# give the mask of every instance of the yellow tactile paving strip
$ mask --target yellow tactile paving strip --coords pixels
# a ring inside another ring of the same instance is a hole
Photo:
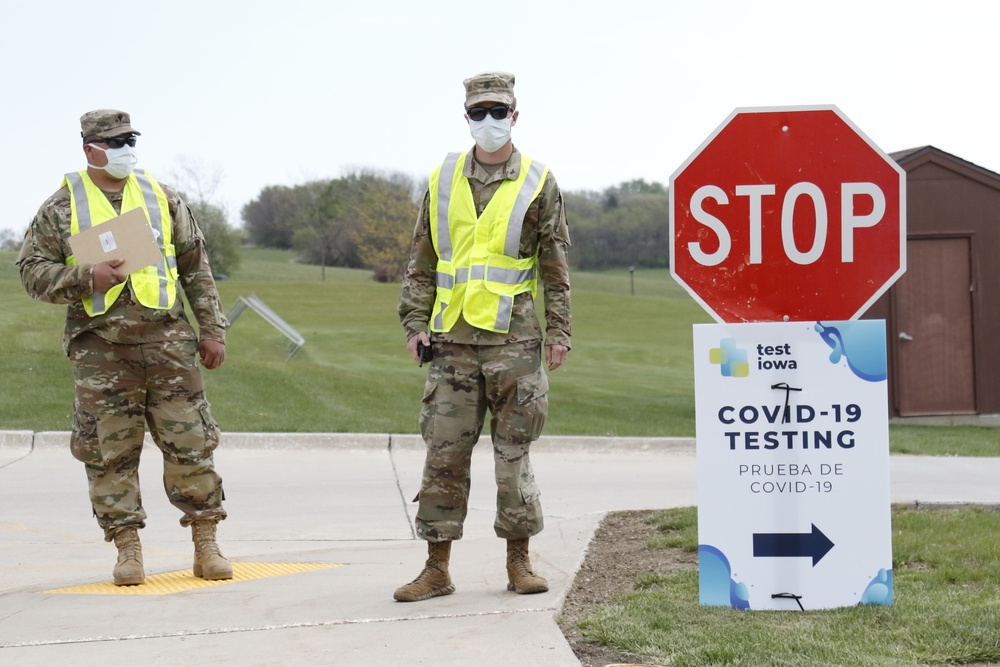
[[[234,577],[228,580],[205,580],[194,576],[191,569],[182,570],[147,576],[143,585],[134,586],[116,586],[110,581],[42,591],[48,594],[144,595],[165,595],[197,589],[264,578],[305,572],[341,566],[345,564],[291,563],[262,563],[232,562]]]

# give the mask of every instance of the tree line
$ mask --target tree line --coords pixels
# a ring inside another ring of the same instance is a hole
[[[372,269],[376,281],[395,282],[401,279],[408,260],[413,229],[426,185],[405,175],[362,170],[331,180],[318,180],[295,186],[268,186],[242,208],[244,241],[257,246],[297,250],[303,262],[325,266]],[[570,261],[574,269],[593,270],[620,267],[666,267],[668,263],[668,192],[662,184],[637,179],[599,191],[564,192],[564,201],[572,242]]]
[[[669,265],[669,198],[667,189],[661,184],[637,179],[607,188],[600,192],[571,192],[563,193],[573,246],[570,255],[573,268],[591,270],[626,267],[647,268],[663,268]]]
[[[294,186],[275,185],[263,188],[257,197],[241,207],[242,230],[229,224],[226,210],[212,202],[222,173],[185,160],[172,176],[204,233],[214,272],[219,276],[232,273],[239,265],[241,244],[296,250],[302,262],[320,266],[324,279],[326,267],[364,268],[371,270],[376,281],[398,282],[406,269],[415,219],[427,184],[403,174],[360,169],[336,179],[321,179]],[[562,193],[572,242],[570,261],[573,269],[594,270],[625,267],[657,268],[668,267],[668,193],[663,184],[637,179],[596,191],[569,191]],[[19,250],[21,239],[0,233],[0,248]]]
[[[325,278],[325,267],[370,268],[376,280],[390,282],[400,281],[407,263],[413,229],[418,210],[418,186],[411,177],[397,173],[379,173],[362,169],[337,179],[313,181],[295,186],[268,186],[242,208],[243,226],[247,242],[257,246],[297,250],[303,262],[321,265]]]

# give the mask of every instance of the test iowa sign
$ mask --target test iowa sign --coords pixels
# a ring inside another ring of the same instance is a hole
[[[858,317],[905,272],[905,172],[834,106],[736,109],[670,179],[670,262],[672,275],[719,322],[851,320]]]
[[[886,373],[885,329],[883,320],[695,324],[694,339],[698,484],[699,597],[702,604],[752,610],[814,610],[866,604],[891,605],[893,592]]]

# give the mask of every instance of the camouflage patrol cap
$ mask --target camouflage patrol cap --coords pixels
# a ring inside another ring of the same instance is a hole
[[[81,125],[81,136],[85,138],[94,136],[102,138],[107,138],[129,134],[139,135],[140,133],[133,129],[130,124],[130,117],[128,113],[119,110],[109,109],[100,109],[85,113],[80,119]]]
[[[470,108],[484,102],[491,101],[506,104],[512,107],[516,105],[516,100],[513,89],[515,78],[513,74],[506,72],[484,72],[464,80],[464,84],[466,92],[465,108]]]

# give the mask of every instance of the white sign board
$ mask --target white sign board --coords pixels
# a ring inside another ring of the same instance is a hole
[[[893,596],[885,328],[882,319],[827,322],[777,322],[694,325],[697,448],[700,603],[745,609],[792,610],[843,607],[861,603],[890,604]]]

